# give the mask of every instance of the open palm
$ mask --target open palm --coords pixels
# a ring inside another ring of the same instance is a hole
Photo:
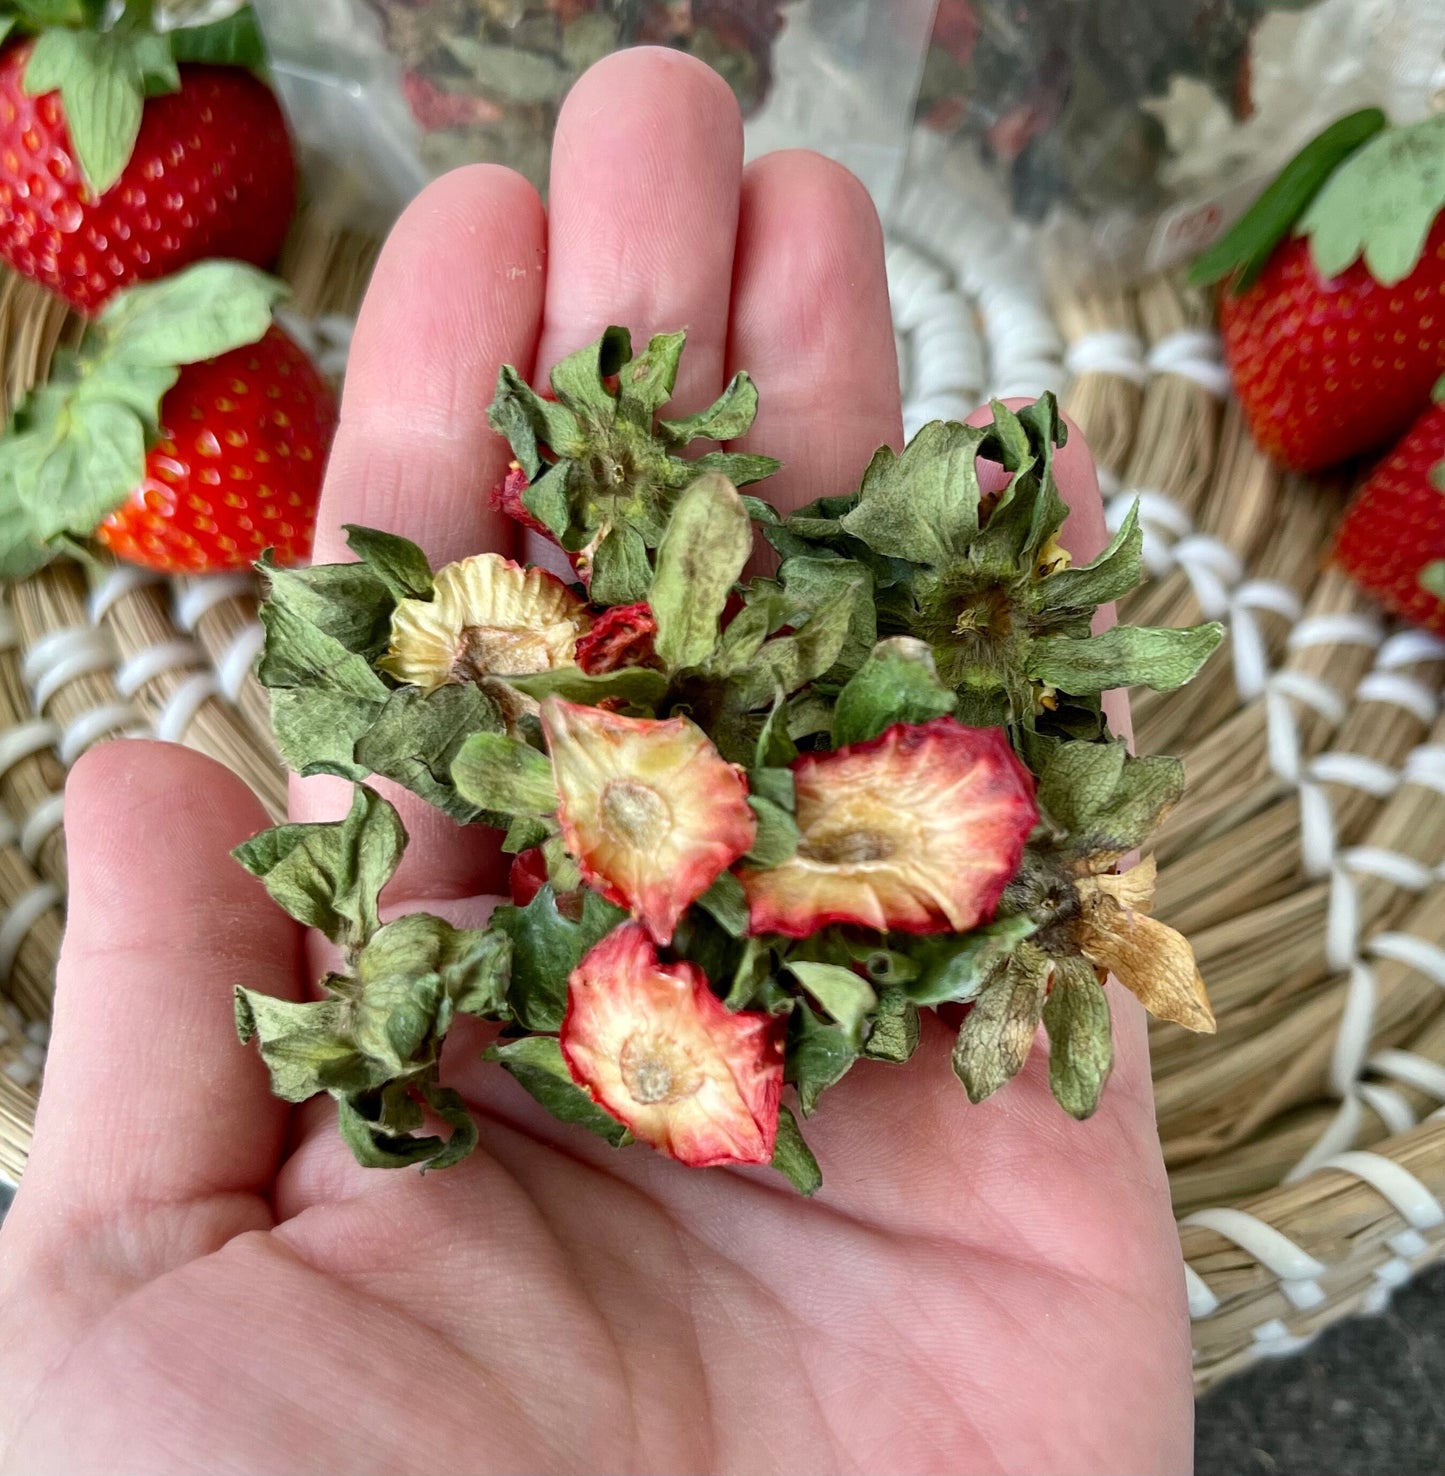
[[[1037,1059],[999,1098],[972,1108],[950,1071],[944,1028],[931,1018],[910,1066],[859,1063],[809,1126],[826,1187],[807,1202],[767,1169],[688,1171],[639,1147],[617,1152],[544,1116],[499,1069],[477,1063],[475,1037],[450,1041],[442,1075],[465,1092],[481,1122],[480,1150],[447,1173],[361,1171],[351,1162],[324,1101],[294,1112],[269,1097],[260,1061],[235,1043],[229,997],[236,982],[295,998],[304,988],[306,940],[226,854],[265,820],[239,781],[185,750],[124,743],[77,764],[67,799],[73,894],[51,1060],[30,1169],[0,1241],[0,1446],[12,1471],[1157,1471],[1188,1469],[1192,1410],[1182,1279],[1154,1126],[1142,1019],[1132,999],[1111,987],[1119,1062],[1099,1115],[1078,1125],[1054,1106]],[[789,505],[852,487],[876,444],[899,441],[899,404],[878,222],[858,183],[815,155],[777,154],[743,169],[737,106],[716,76],[680,55],[638,50],[602,62],[574,89],[558,129],[549,220],[529,185],[482,165],[450,175],[424,194],[392,234],[361,318],[321,522],[319,557],[344,557],[339,526],[354,521],[411,535],[438,561],[512,543],[485,501],[506,454],[483,417],[500,362],[539,371],[618,321],[637,333],[690,328],[677,404],[697,409],[741,366],[757,378],[763,406],[748,444],[787,462],[769,493]],[[498,884],[498,855],[403,796],[413,846],[387,897],[392,912],[429,909],[475,924]],[[1060,460],[1074,543],[1087,552],[1103,537],[1094,475],[1077,440]],[[298,817],[336,818],[346,799],[329,781],[297,786]]]

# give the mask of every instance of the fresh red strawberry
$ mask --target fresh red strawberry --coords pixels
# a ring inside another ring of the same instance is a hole
[[[167,573],[189,573],[248,567],[269,547],[279,565],[301,563],[309,557],[324,465],[338,415],[334,392],[299,346],[275,326],[259,342],[184,368],[178,381],[161,403],[161,437],[147,455],[145,481],[96,531],[97,540],[119,558]]]
[[[1196,264],[1195,282],[1234,278],[1221,303],[1221,327],[1237,394],[1258,443],[1282,465],[1301,471],[1317,469],[1388,443],[1403,432],[1423,407],[1445,363],[1445,124],[1440,117],[1407,128],[1387,129],[1377,109],[1342,119],[1300,154],[1229,235]]]
[[[179,89],[145,99],[134,139],[91,140],[103,125],[92,118],[71,119],[72,110],[97,106],[83,81],[36,95],[37,71],[30,63],[40,47],[74,33],[49,32],[38,41],[13,43],[0,56],[0,257],[20,273],[39,281],[85,312],[94,312],[115,291],[130,284],[166,275],[205,257],[224,257],[266,265],[279,251],[294,210],[295,167],[285,122],[272,91],[241,67],[185,65],[176,72]],[[60,67],[40,66],[39,82],[70,75]]]
[[[1354,497],[1337,535],[1332,558],[1361,586],[1393,613],[1445,636],[1445,405],[1436,403],[1425,411]]]
[[[242,263],[212,261],[116,295],[89,327],[77,353],[57,360],[49,379],[17,406],[9,432],[0,441],[0,577],[21,577],[76,540],[95,537],[116,555],[164,572],[198,572],[246,567],[268,547],[283,564],[307,557],[324,464],[337,415],[334,393],[298,345],[273,324],[273,307],[285,286]]]

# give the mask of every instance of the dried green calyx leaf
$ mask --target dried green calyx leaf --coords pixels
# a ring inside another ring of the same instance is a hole
[[[646,600],[657,623],[655,649],[669,671],[700,665],[711,656],[718,643],[723,611],[752,551],[753,536],[750,519],[732,483],[719,473],[708,473],[691,484],[678,499],[656,554],[656,568]]]
[[[954,712],[958,697],[940,681],[932,653],[926,642],[900,635],[878,643],[839,694],[834,711],[832,737],[835,748],[870,740],[895,723],[922,723]]]
[[[795,961],[789,964],[789,970],[851,1041],[861,1047],[865,1025],[870,1014],[877,1007],[877,996],[869,983],[852,969],[824,962]]]
[[[737,375],[716,403],[698,414],[673,420],[657,420],[658,411],[671,397],[686,334],[657,334],[644,351],[634,357],[629,332],[614,326],[592,344],[558,363],[550,375],[554,401],[536,394],[509,365],[502,369],[488,420],[508,440],[529,481],[523,504],[567,549],[578,552],[593,545],[593,594],[608,605],[646,600],[652,576],[648,552],[662,542],[678,494],[699,476],[716,470],[737,486],[757,482],[777,468],[770,458],[718,451],[690,460],[678,453],[695,438],[732,439],[749,429],[756,411],[756,391],[746,374]]]
[[[1060,1105],[1076,1119],[1087,1119],[1097,1108],[1114,1061],[1108,999],[1090,964],[1081,958],[1055,959],[1050,991],[1041,1016],[1049,1038],[1051,1092]]]
[[[201,362],[260,339],[271,326],[273,307],[288,291],[281,282],[239,262],[212,261],[199,264],[157,282],[140,284],[114,296],[87,330],[77,351],[58,353],[47,378],[21,401],[0,444],[0,571],[14,578],[48,562],[61,542],[86,537],[134,492],[144,478],[146,451],[160,433],[160,404],[186,364]]]
[[[619,1148],[632,1140],[627,1128],[609,1114],[575,1083],[562,1055],[558,1039],[551,1035],[537,1035],[497,1043],[486,1052],[487,1059],[500,1063],[527,1092],[560,1121],[580,1125]]]
[[[803,1137],[796,1119],[788,1106],[780,1106],[778,1126],[771,1166],[783,1174],[798,1192],[806,1196],[816,1193],[822,1184],[822,1174],[816,1159]]]
[[[440,1048],[457,1010],[490,1019],[506,1019],[512,943],[506,935],[492,930],[460,930],[429,914],[413,914],[381,926],[376,915],[377,895],[399,860],[406,838],[389,804],[360,788],[347,820],[334,825],[286,825],[259,836],[235,854],[290,912],[348,948],[348,973],[327,975],[323,1000],[305,1003],[280,1000],[241,986],[236,991],[236,1024],[242,1043],[255,1039],[278,1096],[295,1103],[324,1092],[336,1099],[342,1134],[363,1165],[393,1167],[415,1162],[441,1168],[467,1154],[476,1141],[476,1131],[458,1095],[441,1087],[436,1077]],[[426,1108],[452,1127],[450,1137],[416,1136]]]
[[[785,1079],[795,1085],[800,1107],[805,1117],[812,1114],[822,1093],[842,1078],[860,1055],[861,1048],[848,1030],[839,1025],[827,1023],[805,1004],[799,1002],[792,1011],[785,1058]]]
[[[560,1027],[567,1000],[567,979],[590,948],[627,917],[625,913],[589,889],[575,894],[576,907],[565,913],[559,909],[558,898],[551,885],[545,885],[525,907],[502,906],[493,915],[491,927],[507,935],[512,943],[512,964],[509,988],[509,1005],[518,1022],[531,1031],[555,1032]]]
[[[343,821],[289,824],[268,829],[235,849],[234,856],[248,871],[260,878],[274,900],[301,923],[318,929],[331,941],[350,950],[359,950],[379,928],[378,897],[399,863],[407,839],[394,807],[372,790],[358,786],[348,815]]]
[[[1445,203],[1445,116],[1436,115],[1412,125],[1382,130],[1346,158],[1326,182],[1300,220],[1298,232],[1308,237],[1314,265],[1323,278],[1334,278],[1361,257],[1370,275],[1388,287],[1406,278],[1419,261],[1431,228]]]
[[[1121,855],[1142,845],[1182,796],[1184,789],[1184,766],[1176,759],[1165,756],[1132,757],[1123,739],[1096,743],[1054,742],[1039,746],[1031,756],[1039,773],[1038,804],[1045,815],[1060,831],[1059,847],[1079,858],[1100,858]]]
[[[1011,1080],[1024,1065],[1040,1022],[1051,966],[1049,959],[1034,945],[1025,941],[987,983],[959,1030],[953,1053],[953,1066],[973,1103],[981,1102]]]

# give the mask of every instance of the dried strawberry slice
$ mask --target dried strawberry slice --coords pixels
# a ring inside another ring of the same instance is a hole
[[[968,930],[991,917],[1004,887],[1018,869],[1027,837],[1037,820],[1032,781],[1001,729],[973,729],[944,716],[923,724],[896,724],[873,740],[827,753],[802,755],[793,765],[800,843],[794,857],[771,869],[743,869],[739,874],[748,897],[752,932],[804,937],[828,923],[854,923],[876,929],[921,933]]]
[[[575,664],[576,644],[591,624],[582,601],[560,580],[543,570],[522,566],[490,552],[446,565],[435,574],[432,599],[401,599],[392,614],[390,651],[379,665],[402,682],[414,684],[428,693],[449,682],[482,682],[485,678],[524,674]]]
[[[635,719],[551,698],[540,709],[560,799],[558,815],[567,847],[577,859],[586,881],[610,900],[635,912],[659,944],[668,944],[682,912],[754,843],[756,824],[741,771],[724,760],[703,732],[688,719]]]
[[[640,1140],[694,1168],[730,1163],[767,1164],[773,1156],[783,1078],[783,1020],[761,1013],[731,1013],[709,987],[704,972],[689,962],[663,964],[642,925],[626,922],[593,947],[572,973],[560,1038],[562,1052],[575,1081]]]

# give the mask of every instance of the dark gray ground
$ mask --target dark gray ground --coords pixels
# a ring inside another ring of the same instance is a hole
[[[1220,1387],[1199,1404],[1197,1419],[1197,1476],[1436,1476],[1445,1470],[1445,1271],[1442,1267],[1396,1294],[1390,1309],[1381,1317],[1353,1320],[1326,1333],[1300,1356],[1265,1363]]]
[[[1445,1471],[1445,1267],[1398,1293],[1389,1311],[1381,1317],[1357,1320],[1325,1333],[1307,1352],[1289,1359],[1269,1361],[1227,1383],[1199,1404],[1197,1420],[1197,1476],[1436,1476]],[[0,1218],[11,1193],[0,1185]]]

